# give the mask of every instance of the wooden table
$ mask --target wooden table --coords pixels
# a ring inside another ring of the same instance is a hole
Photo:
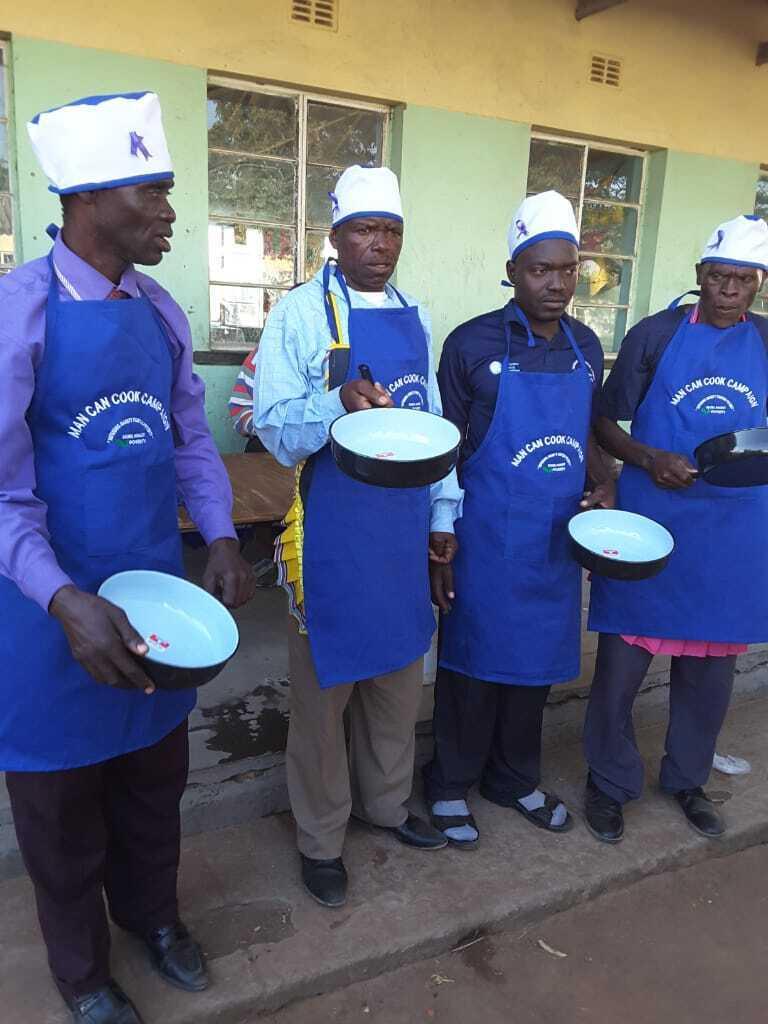
[[[236,527],[262,523],[280,522],[292,504],[294,492],[295,470],[281,465],[267,452],[232,454],[222,456],[233,489],[233,522]],[[179,527],[182,532],[190,532],[197,529],[184,508],[179,508]]]

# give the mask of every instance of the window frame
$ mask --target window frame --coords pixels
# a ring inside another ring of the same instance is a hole
[[[6,37],[0,35],[0,54],[3,58],[0,62],[0,74],[3,80],[5,100],[5,113],[0,113],[0,124],[5,126],[6,132],[9,184],[9,191],[0,191],[0,195],[8,196],[9,200],[13,243],[12,260],[10,264],[0,263],[0,276],[9,273],[19,265],[18,256],[19,244],[17,234],[17,222],[15,198],[14,132],[12,114],[12,85],[10,71],[10,40]]]
[[[755,313],[762,316],[768,316],[768,284],[764,281],[762,286],[751,308],[751,312]],[[757,205],[760,183],[764,182],[768,183],[768,164],[760,164],[755,186],[755,199],[753,211],[757,215]],[[763,217],[764,221],[768,222],[768,217]]]
[[[381,166],[389,166],[394,107],[388,104],[310,90],[276,85],[225,75],[208,74],[207,86],[292,98],[297,100],[298,136],[296,157],[259,156],[276,162],[296,165],[295,219],[291,229],[295,231],[294,285],[305,280],[306,264],[306,236],[308,230],[317,230],[307,224],[306,209],[307,187],[307,129],[309,104],[313,102],[345,108],[372,111],[383,115],[382,129]],[[210,256],[207,252],[208,271],[209,331],[209,350],[221,352],[246,352],[247,346],[234,346],[216,343],[211,336],[210,307],[210,289],[214,286],[223,286],[283,291],[288,289],[251,282],[221,281],[210,275]],[[209,207],[208,224],[241,224],[246,227],[259,227],[283,229],[288,225],[259,220],[212,214]],[[207,145],[207,153],[227,154],[237,152]],[[332,166],[310,162],[315,166]]]
[[[582,167],[576,216],[580,240],[581,238],[583,213],[585,205],[611,206],[636,210],[637,222],[633,250],[630,255],[606,253],[579,248],[579,260],[594,258],[609,259],[631,264],[631,281],[627,303],[590,303],[579,301],[575,294],[568,308],[569,315],[574,315],[574,308],[601,309],[626,311],[626,331],[632,324],[633,309],[637,300],[637,274],[646,203],[648,160],[649,151],[645,148],[618,144],[596,139],[560,134],[533,128],[530,142],[539,141],[571,145],[582,149]],[[617,153],[641,159],[641,175],[637,201],[620,201],[603,198],[584,197],[588,162],[590,150]],[[606,360],[615,359],[619,348],[609,350],[604,348]],[[530,173],[530,145],[528,173]]]

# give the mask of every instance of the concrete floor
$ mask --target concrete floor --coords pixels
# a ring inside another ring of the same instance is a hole
[[[472,1020],[492,1024],[737,1024],[766,1024],[768,991],[765,975],[768,941],[765,924],[768,894],[754,882],[768,873],[768,847],[762,846],[734,855],[640,881],[624,891],[610,893],[534,925],[465,940],[457,950],[297,1004],[261,1020],[274,1024],[462,1024]]]
[[[521,931],[569,954],[538,980],[527,959],[519,971],[496,959],[488,945],[471,953],[474,973],[487,982],[487,1013],[474,1012],[471,992],[465,996],[463,1020],[529,1024],[513,1012],[531,989],[544,1006],[547,991],[573,968],[572,986],[577,986],[580,971],[599,986],[597,969],[578,959],[616,946],[624,954],[604,963],[608,977],[601,995],[610,1011],[580,1018],[594,1024],[678,1024],[678,1017],[631,1017],[618,1012],[620,991],[609,987],[611,974],[619,987],[622,965],[628,970],[643,911],[608,927],[611,917],[564,932],[539,922],[645,878],[768,842],[768,764],[765,750],[768,698],[734,706],[724,727],[723,742],[752,762],[752,773],[738,778],[712,777],[710,793],[721,803],[729,827],[725,838],[711,842],[691,831],[678,807],[654,786],[665,729],[663,725],[639,730],[637,736],[648,767],[648,792],[626,811],[626,839],[615,847],[596,842],[579,819],[585,771],[578,742],[559,744],[546,755],[544,785],[557,791],[575,814],[576,827],[565,835],[551,835],[530,825],[517,814],[470,796],[483,839],[475,852],[451,849],[428,854],[402,846],[390,835],[352,823],[343,855],[350,874],[349,903],[334,912],[318,906],[301,887],[292,820],[288,814],[275,814],[240,825],[187,837],[183,844],[180,886],[182,915],[207,949],[213,985],[196,997],[165,986],[149,969],[135,940],[114,928],[113,970],[151,1024],[254,1024],[258,1014],[439,955],[479,934]],[[0,1019],[3,1024],[64,1024],[69,1018],[49,978],[27,877],[0,882]],[[692,998],[684,929],[674,931],[674,918],[683,911],[672,901],[649,913],[648,941],[639,947],[659,971],[673,957],[681,961],[679,987]],[[723,958],[751,958],[753,950],[741,950],[738,923],[751,897],[757,912],[765,907],[764,869],[757,866],[746,875],[735,922],[728,931],[719,919],[709,934],[697,919],[690,922],[703,956],[708,954],[704,941],[723,935]],[[627,1009],[638,1009],[637,993],[647,985],[646,999],[656,998],[653,969],[633,975],[636,985]],[[763,981],[764,966],[754,969],[741,983],[750,996]],[[563,988],[579,1006],[588,1006],[589,986]],[[394,1017],[379,1013],[380,1024],[429,1021],[429,1016]],[[735,1012],[721,1017],[717,1024],[763,1024]],[[398,975],[381,982],[396,1008]],[[541,1017],[536,1024],[572,1024],[579,1017]],[[744,943],[753,946],[764,940],[756,927],[745,933]],[[304,1020],[326,1024],[335,1018],[318,1013]],[[413,1003],[420,1011],[433,1008],[429,999]],[[665,948],[652,946],[655,932]],[[618,947],[623,927],[628,944]],[[552,957],[538,945],[532,953]],[[359,1021],[369,1017],[358,1003]],[[440,973],[454,978],[447,964]],[[496,983],[496,969],[506,976]]]

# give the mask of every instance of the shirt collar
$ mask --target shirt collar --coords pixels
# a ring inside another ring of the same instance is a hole
[[[517,333],[513,329],[513,340],[523,340],[527,344],[528,337],[526,328],[519,316],[513,299],[511,299],[503,309],[503,318],[505,325],[508,321],[515,327],[519,329]],[[550,341],[539,336],[533,331],[534,340],[538,343],[546,344],[550,348],[560,349],[570,347],[570,343],[559,325],[558,325],[558,330]],[[519,339],[515,335],[519,333]]]
[[[116,285],[69,249],[63,240],[62,232],[59,232],[53,244],[53,260],[59,272],[72,287],[80,299],[88,301],[104,300],[114,288],[120,289],[133,298],[139,298],[140,292],[136,271],[132,264],[128,266]]]
[[[343,293],[340,284],[336,275],[332,270],[330,275],[329,290],[335,295],[343,299]],[[390,283],[385,283],[384,290],[388,299],[392,299],[396,298],[395,292]],[[323,283],[323,278],[324,266],[314,275],[315,279],[319,281],[322,287]]]

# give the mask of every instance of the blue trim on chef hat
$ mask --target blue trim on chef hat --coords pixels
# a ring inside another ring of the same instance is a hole
[[[384,218],[393,220],[402,223],[404,218],[389,211],[374,211],[357,211],[347,215],[332,224],[332,228],[336,228],[345,223],[354,219],[377,218]]]
[[[756,262],[739,260],[733,259],[729,257],[711,256],[709,257],[703,257],[700,261],[701,264],[708,263],[714,263],[751,268],[768,271],[768,264]]]
[[[515,260],[519,254],[533,245],[537,244],[542,241],[550,239],[562,239],[570,242],[579,248],[579,243],[575,236],[567,231],[554,231],[542,232],[524,240],[516,246],[510,258],[511,262]]]
[[[46,114],[52,113],[65,108],[83,105],[91,105],[95,106],[107,101],[122,98],[133,100],[138,100],[148,94],[148,90],[140,92],[97,95],[86,97],[43,111],[37,114],[32,118],[31,123],[35,124],[39,123],[40,117]]]
[[[59,195],[75,194],[85,192],[106,190],[130,185],[175,179],[173,171],[166,171],[134,176],[97,183],[85,183],[60,190],[53,185],[48,186],[49,191]]]

